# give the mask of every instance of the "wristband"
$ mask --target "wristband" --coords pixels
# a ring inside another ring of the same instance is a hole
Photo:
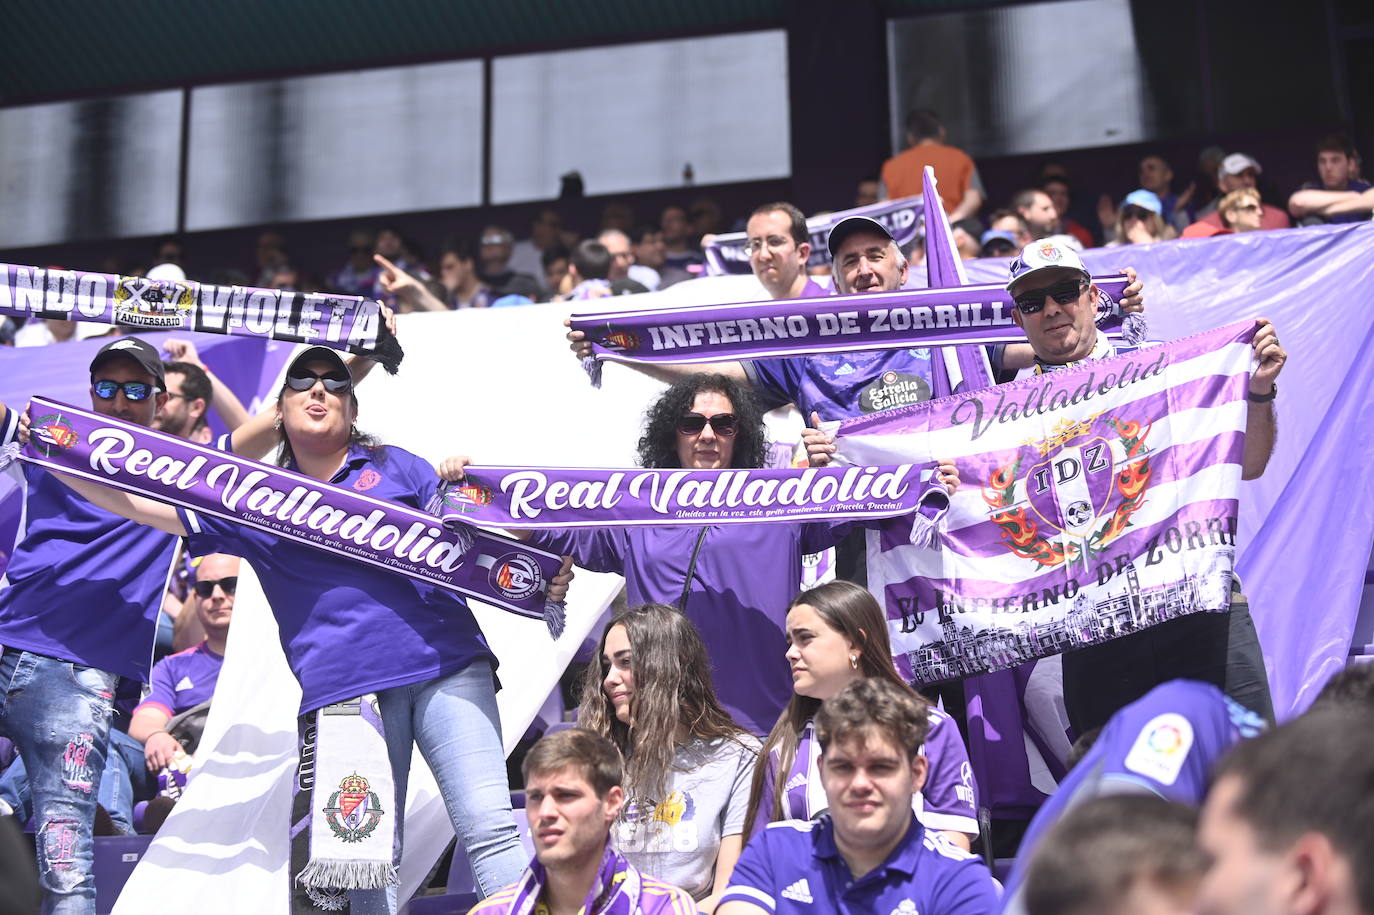
[[[1256,394],[1247,390],[1247,400],[1252,403],[1262,404],[1274,401],[1277,395],[1277,384],[1275,383],[1269,393],[1265,394]]]

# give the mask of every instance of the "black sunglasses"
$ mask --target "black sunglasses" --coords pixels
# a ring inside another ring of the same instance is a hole
[[[1026,291],[1013,297],[1017,309],[1023,314],[1034,314],[1039,312],[1045,307],[1047,298],[1051,298],[1061,306],[1068,305],[1077,300],[1088,287],[1088,283],[1081,279],[1072,279],[1044,288]]]
[[[708,421],[717,436],[732,436],[736,433],[738,426],[738,417],[732,413],[722,413],[707,417],[698,413],[687,413],[678,420],[676,429],[680,433],[686,435],[694,435],[702,432]]]
[[[110,380],[93,381],[92,386],[96,396],[103,400],[111,400],[115,398],[117,392],[122,390],[127,400],[137,402],[145,400],[159,390],[157,386],[149,383],[131,381],[122,383]]]
[[[351,378],[344,374],[335,372],[322,375],[303,371],[288,374],[285,382],[292,391],[303,392],[311,390],[315,385],[317,381],[323,382],[326,390],[332,393],[341,394],[350,390],[353,384]]]
[[[229,576],[216,580],[199,580],[194,583],[193,587],[197,596],[203,599],[207,599],[211,597],[217,584],[227,596],[235,595],[238,576]]]

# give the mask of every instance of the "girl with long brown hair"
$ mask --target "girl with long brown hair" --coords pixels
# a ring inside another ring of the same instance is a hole
[[[787,657],[792,671],[794,694],[766,739],[752,783],[746,834],[751,836],[769,822],[784,819],[812,819],[826,809],[827,803],[817,772],[819,746],[813,734],[813,718],[821,703],[855,680],[874,677],[887,680],[914,694],[893,666],[886,618],[872,594],[860,586],[840,579],[805,591],[794,600],[787,615]],[[967,754],[952,717],[929,706],[930,730],[923,750],[930,768],[922,791],[913,797],[913,806],[925,827],[941,832],[966,850],[978,832],[974,784]]]
[[[725,887],[742,847],[751,779],[759,742],[737,725],[716,698],[705,646],[695,626],[680,611],[662,604],[649,603],[617,613],[606,626],[596,660],[585,678],[578,725],[609,737],[624,754],[626,801],[614,833],[618,849],[642,872],[688,890],[707,913]]]

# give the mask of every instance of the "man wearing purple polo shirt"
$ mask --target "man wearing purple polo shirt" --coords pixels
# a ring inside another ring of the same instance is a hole
[[[235,598],[240,559],[226,554],[212,553],[198,559],[193,590],[196,616],[207,637],[193,648],[167,656],[152,668],[151,690],[134,712],[129,727],[129,735],[143,744],[148,771],[155,773],[172,763],[180,743],[165,729],[173,717],[211,699],[223,661]]]
[[[994,882],[981,860],[923,827],[911,810],[911,795],[920,789],[926,777],[926,760],[916,750],[925,740],[928,723],[924,708],[900,687],[879,677],[856,680],[822,704],[816,718],[816,735],[822,749],[820,770],[830,810],[818,820],[774,822],[744,849],[716,911],[720,915],[822,915],[846,912],[906,915],[970,915],[998,912],[999,902]]]
[[[107,749],[115,684],[119,675],[146,682],[160,599],[176,538],[97,508],[44,471],[25,464],[25,526],[0,586],[0,730],[14,741],[27,764],[37,822],[36,847],[45,912],[90,913],[95,912],[92,829]],[[100,349],[90,366],[92,410],[149,427],[166,400],[163,364],[156,349],[138,337],[120,337]],[[28,441],[28,418],[0,404],[0,445]],[[43,441],[42,448],[62,448],[63,441]]]

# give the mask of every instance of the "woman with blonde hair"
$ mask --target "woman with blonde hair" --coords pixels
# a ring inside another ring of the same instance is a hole
[[[639,871],[691,892],[703,912],[710,912],[725,888],[742,848],[751,777],[757,757],[758,741],[742,729],[722,707],[713,689],[710,663],[699,631],[680,611],[662,604],[649,603],[618,612],[605,627],[596,659],[585,678],[577,724],[611,739],[624,754],[626,802],[613,832],[617,847]]]
[[[821,703],[855,680],[865,678],[885,679],[914,694],[893,666],[886,618],[870,591],[848,581],[834,581],[800,593],[787,613],[787,655],[792,671],[794,694],[765,741],[751,789],[747,833],[752,836],[769,822],[784,819],[813,819],[828,807],[818,773],[819,745],[814,736],[813,718]],[[967,754],[953,718],[929,706],[931,728],[922,751],[928,760],[928,774],[923,790],[912,798],[919,821],[967,850],[978,832],[975,788]]]

